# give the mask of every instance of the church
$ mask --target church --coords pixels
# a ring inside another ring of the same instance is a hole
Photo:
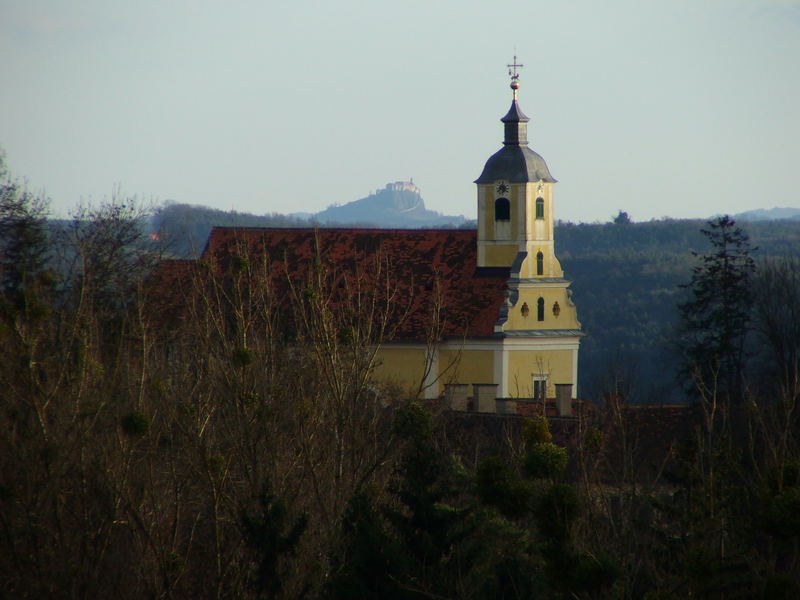
[[[477,230],[433,229],[292,229],[215,227],[212,231],[200,260],[225,270],[242,252],[266,265],[275,295],[284,297],[282,304],[307,305],[294,319],[307,319],[325,313],[345,320],[337,327],[349,332],[355,324],[370,323],[370,343],[375,348],[374,379],[392,383],[408,395],[426,399],[445,398],[452,409],[517,414],[522,403],[557,404],[559,415],[568,416],[577,393],[579,343],[583,334],[569,286],[554,250],[554,186],[556,182],[543,158],[527,145],[527,118],[519,105],[519,80],[516,59],[510,69],[512,97],[510,109],[502,118],[504,137],[502,147],[488,158],[477,180]],[[305,285],[324,271],[325,291],[310,293]],[[322,294],[322,303],[308,304]]]

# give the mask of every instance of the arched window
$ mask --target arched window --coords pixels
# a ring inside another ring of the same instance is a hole
[[[536,219],[544,219],[544,200],[541,196],[536,199]]]
[[[544,321],[545,303],[544,298],[540,297],[537,302],[537,321]]]
[[[495,202],[495,221],[506,221],[510,220],[510,204],[508,198],[498,198]]]
[[[543,261],[544,257],[542,252],[540,251],[539,251],[536,256],[536,267],[537,275],[543,275]]]

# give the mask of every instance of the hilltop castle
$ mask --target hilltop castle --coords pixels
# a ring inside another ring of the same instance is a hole
[[[386,191],[393,191],[398,192],[407,191],[415,194],[420,195],[420,191],[418,187],[414,184],[413,179],[409,181],[401,181],[390,183],[385,186]]]

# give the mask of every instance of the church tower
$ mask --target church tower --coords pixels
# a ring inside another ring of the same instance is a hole
[[[505,131],[503,147],[488,159],[479,178],[475,181],[478,189],[478,266],[493,267],[512,267],[519,259],[519,276],[524,278],[541,277],[562,277],[563,273],[554,252],[553,237],[553,184],[557,182],[552,176],[543,158],[528,147],[527,134],[528,117],[523,113],[518,102],[519,78],[516,57],[510,71],[513,96],[511,107],[502,119]]]
[[[528,147],[527,134],[528,117],[523,113],[518,102],[519,82],[517,56],[509,67],[512,93],[511,107],[501,120],[504,125],[503,147],[488,159],[480,176],[476,181],[478,206],[477,267],[509,268],[507,299],[494,329],[503,346],[500,393],[512,395],[519,382],[531,381],[531,395],[553,397],[559,388],[574,398],[577,392],[578,343],[583,335],[569,286],[554,250],[554,214],[553,187],[556,182],[543,158]]]

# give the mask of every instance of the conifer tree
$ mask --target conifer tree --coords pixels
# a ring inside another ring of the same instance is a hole
[[[707,228],[701,230],[711,246],[705,254],[693,253],[700,261],[693,269],[691,282],[683,286],[689,293],[688,299],[679,306],[684,374],[690,375],[695,385],[706,387],[716,385],[729,399],[735,395],[744,365],[744,345],[753,298],[751,279],[755,269],[749,237],[728,215],[709,220]]]

